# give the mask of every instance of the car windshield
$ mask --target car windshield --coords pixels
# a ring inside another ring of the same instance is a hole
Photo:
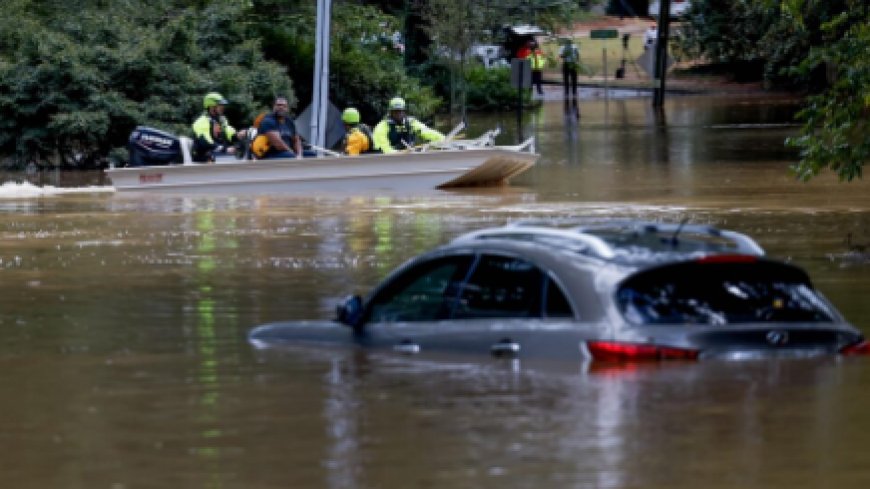
[[[833,322],[835,317],[832,310],[813,288],[804,272],[794,267],[773,262],[729,263],[707,263],[699,261],[660,267],[637,274],[624,281],[616,293],[617,306],[629,322],[636,324],[677,324],[722,325],[759,322]]]

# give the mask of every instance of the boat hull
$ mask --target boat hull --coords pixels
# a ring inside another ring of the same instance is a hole
[[[168,192],[230,192],[270,190],[293,192],[308,191],[320,193],[329,192],[377,192],[393,190],[408,191],[443,188],[504,185],[508,180],[530,168],[538,158],[538,154],[495,147],[469,150],[446,150],[415,153],[374,154],[370,155],[248,161],[232,160],[228,163],[179,165],[109,169],[107,173],[117,191]]]

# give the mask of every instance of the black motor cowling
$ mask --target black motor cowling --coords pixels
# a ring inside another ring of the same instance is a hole
[[[133,167],[144,166],[155,166],[166,165],[183,162],[180,138],[174,135],[151,127],[139,126],[131,133],[128,141],[129,161],[129,166]]]

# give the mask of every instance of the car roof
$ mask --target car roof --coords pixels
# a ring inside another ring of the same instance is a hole
[[[567,226],[552,222],[530,221],[518,221],[504,226],[484,229],[467,233],[456,238],[447,246],[490,245],[497,243],[523,243],[538,249],[543,253],[553,254],[554,251],[567,252],[574,256],[588,258],[636,268],[657,265],[670,262],[690,260],[713,255],[740,255],[763,256],[765,251],[751,238],[739,232],[719,229],[711,226],[682,223],[667,223],[633,220],[610,220],[592,224]]]

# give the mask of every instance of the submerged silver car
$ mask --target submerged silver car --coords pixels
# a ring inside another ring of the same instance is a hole
[[[472,232],[411,260],[397,269],[365,298],[351,296],[338,307],[335,321],[273,323],[252,329],[248,339],[258,347],[280,344],[340,344],[389,349],[405,353],[444,352],[529,358],[629,361],[677,359],[796,357],[869,353],[870,345],[812,285],[806,273],[795,266],[766,258],[761,247],[746,235],[709,226],[620,221],[594,225],[566,227],[521,223]]]

